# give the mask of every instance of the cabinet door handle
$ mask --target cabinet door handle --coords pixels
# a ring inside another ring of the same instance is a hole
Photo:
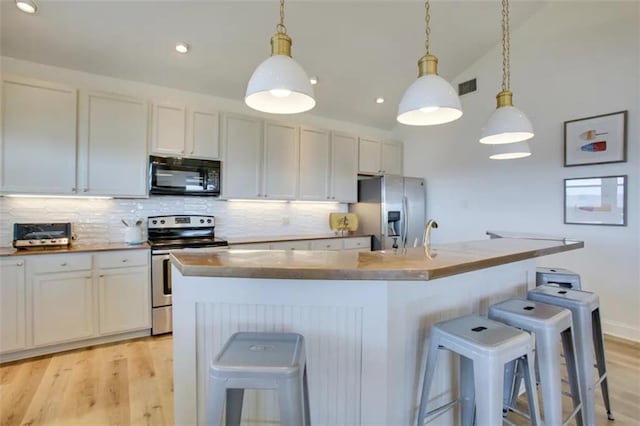
[[[87,193],[85,192],[89,192],[89,188],[85,188],[84,187],[83,192]]]
[[[68,263],[64,262],[60,264],[60,266],[65,267],[68,265],[66,264]]]
[[[17,263],[16,261],[16,266],[23,266],[23,262],[22,261],[18,261]]]
[[[99,278],[104,278],[104,274],[100,274],[102,275],[99,275]]]
[[[125,263],[129,260],[127,259],[122,259],[122,262]]]
[[[71,192],[75,193],[76,191],[77,193],[77,190],[74,186],[72,189],[71,187]]]

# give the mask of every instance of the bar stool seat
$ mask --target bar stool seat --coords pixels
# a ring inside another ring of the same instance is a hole
[[[609,420],[614,420],[611,408],[608,389],[604,344],[599,309],[599,298],[596,294],[585,291],[566,288],[551,284],[545,284],[529,291],[527,298],[530,300],[550,304],[571,310],[575,342],[577,364],[580,383],[584,417],[584,424],[589,425],[596,425],[594,394],[595,386],[600,383],[605,407]],[[599,375],[597,382],[594,377],[594,351],[596,358],[596,365]]]
[[[572,271],[566,269],[553,267],[554,268],[544,267],[536,267],[536,285],[538,286],[546,284],[556,284],[557,286],[581,290],[581,280],[580,275]]]
[[[241,421],[244,389],[275,389],[278,393],[281,423],[290,426],[310,425],[309,400],[306,367],[304,339],[302,335],[293,333],[245,332],[240,332],[232,335],[210,366],[207,412],[207,424],[221,425],[226,404],[226,425],[239,425]]]
[[[575,417],[578,425],[583,425],[583,415],[580,395],[579,378],[576,363],[574,338],[572,331],[572,316],[569,310],[551,305],[530,301],[520,298],[513,298],[497,304],[490,306],[488,316],[493,319],[529,332],[535,336],[536,360],[541,382],[544,422],[548,425],[563,425]],[[574,409],[566,421],[563,421],[562,410],[562,385],[560,371],[560,342],[563,346]],[[513,381],[513,375],[509,370],[505,384],[505,406],[512,407],[516,399],[520,385],[520,380]]]
[[[503,419],[502,399],[504,372],[505,364],[518,359],[522,359],[525,372],[525,380],[532,424],[537,425],[541,424],[533,371],[533,337],[527,333],[481,316],[471,315],[437,323],[432,325],[418,416],[418,426],[422,426],[425,421],[430,421],[456,403],[461,402],[461,420],[464,425],[473,425],[475,408],[475,423],[479,425],[500,425]],[[449,403],[427,412],[429,393],[436,367],[438,353],[442,348],[460,355],[460,399]]]

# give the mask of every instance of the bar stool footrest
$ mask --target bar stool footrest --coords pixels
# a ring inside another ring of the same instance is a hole
[[[426,413],[425,418],[425,424],[428,423],[443,414],[451,408],[460,402],[460,401],[461,400],[457,399],[445,404]]]

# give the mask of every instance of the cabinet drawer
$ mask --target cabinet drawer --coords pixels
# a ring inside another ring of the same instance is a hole
[[[309,241],[282,241],[284,242],[271,243],[270,246],[271,249],[282,250],[309,250],[310,246]]]
[[[100,253],[96,255],[96,264],[99,269],[110,268],[115,268],[137,266],[144,266],[148,265],[148,250],[124,250],[122,251],[117,251]]]
[[[90,270],[92,267],[92,258],[91,254],[75,254],[71,255],[67,254],[62,254],[58,255],[46,255],[35,257],[32,259],[27,260],[33,267],[36,273],[76,271]]]
[[[270,247],[269,243],[248,243],[244,244],[235,244],[231,245],[230,249],[241,249],[260,250],[266,250],[270,249]]]
[[[360,249],[365,249],[370,250],[371,246],[371,241],[370,237],[360,237],[356,238],[345,238],[343,241],[345,250]]]
[[[342,239],[325,239],[323,240],[315,240],[311,241],[311,250],[342,250],[343,248]]]

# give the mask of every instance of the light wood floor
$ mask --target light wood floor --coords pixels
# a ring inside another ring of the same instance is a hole
[[[0,366],[0,425],[165,425],[173,425],[172,339],[170,335],[132,340],[122,343],[97,346],[24,361],[13,362]],[[606,344],[611,400],[616,420],[610,426],[623,426],[640,425],[640,345],[607,337]],[[600,393],[597,392],[598,425],[607,425]]]

